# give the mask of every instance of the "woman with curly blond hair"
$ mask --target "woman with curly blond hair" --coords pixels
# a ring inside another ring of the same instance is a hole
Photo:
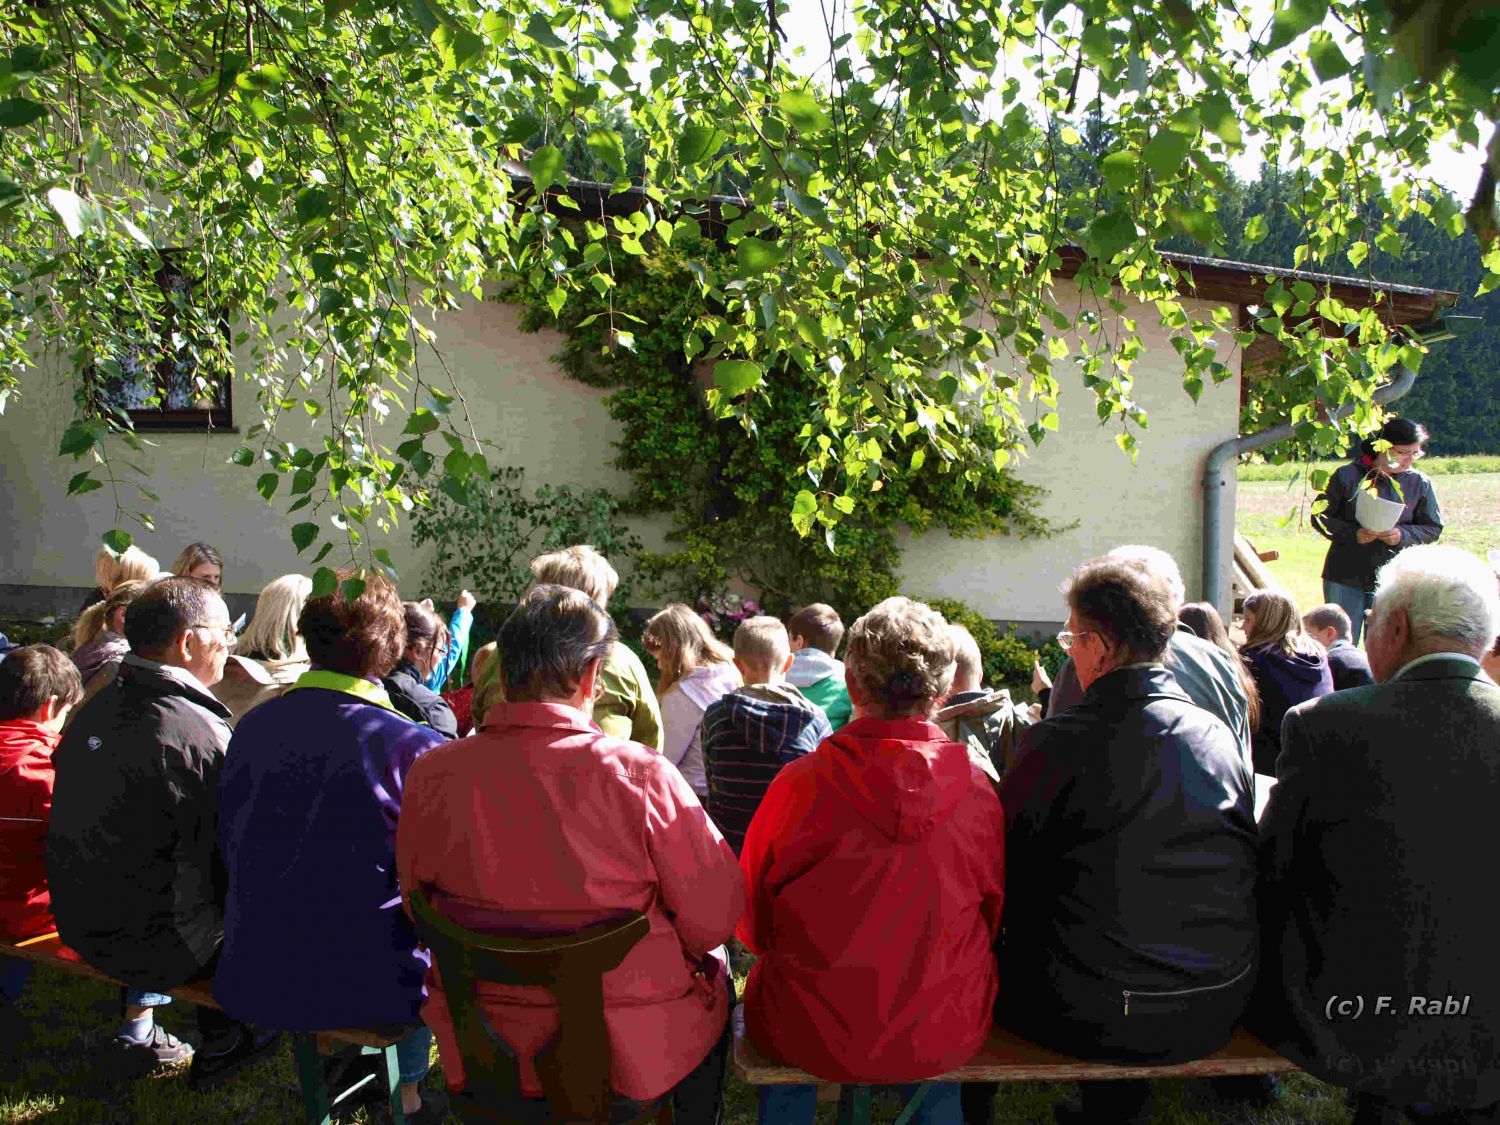
[[[708,706],[741,686],[742,680],[734,664],[733,650],[714,636],[707,623],[690,606],[674,602],[649,619],[643,633],[643,645],[656,661],[660,672],[657,689],[662,718],[664,754],[677,766],[701,801],[707,799],[708,789],[701,744],[701,725]]]
[[[992,945],[999,934],[1003,881],[1004,817],[991,784],[962,745],[950,741],[932,719],[954,676],[955,644],[943,616],[923,604],[898,596],[881,602],[854,624],[846,646],[846,677],[855,717],[813,752],[781,768],[751,822],[740,857],[750,899],[737,936],[758,957],[745,988],[746,1032],[761,1049],[826,1081],[910,1085],[967,1062],[989,1033],[998,980]],[[761,1121],[812,1122],[815,1086],[761,1087]],[[938,1083],[925,1092],[913,1121],[937,1124],[960,1120],[959,1086]]]
[[[86,598],[80,608],[80,613],[105,600],[118,587],[128,582],[151,582],[160,575],[161,569],[157,560],[136,546],[130,545],[125,551],[117,553],[106,546],[100,546],[96,556],[96,587]]]

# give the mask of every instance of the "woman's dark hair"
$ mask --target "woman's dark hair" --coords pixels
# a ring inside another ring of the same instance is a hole
[[[1376,434],[1364,439],[1360,446],[1361,452],[1368,457],[1376,457],[1375,441],[1382,440],[1393,446],[1414,445],[1425,445],[1430,436],[1423,425],[1406,418],[1394,417],[1388,419]]]
[[[388,674],[398,662],[406,646],[405,611],[396,588],[379,572],[342,570],[338,574],[339,585],[332,594],[308,599],[297,622],[311,662],[318,667],[355,676],[380,678]],[[354,578],[362,579],[365,589],[351,602],[344,597],[343,582]]]
[[[1082,565],[1074,572],[1064,591],[1070,610],[1084,623],[1123,650],[1118,664],[1160,659],[1176,627],[1176,600],[1172,589],[1164,578],[1136,558],[1105,556]]]
[[[419,602],[408,601],[403,605],[406,630],[406,641],[404,651],[408,651],[419,643],[425,641],[435,641],[445,633],[446,629],[438,615],[431,609]]]
[[[1216,608],[1207,601],[1184,604],[1178,611],[1179,619],[1191,629],[1198,637],[1215,645],[1230,659],[1238,682],[1247,699],[1247,714],[1249,729],[1254,732],[1259,730],[1261,705],[1258,687],[1243,658],[1231,640],[1226,627]]]
[[[509,702],[532,702],[570,697],[575,691],[590,663],[607,658],[617,639],[617,629],[611,619],[586,592],[555,585],[539,585],[530,590],[502,626],[497,637],[500,657],[500,678]]]
[[[83,688],[78,668],[70,658],[52,646],[37,644],[12,649],[0,663],[0,722],[26,718],[34,714],[54,695],[61,706],[72,706],[82,698]]]

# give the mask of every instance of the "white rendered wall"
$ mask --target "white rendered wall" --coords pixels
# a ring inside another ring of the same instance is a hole
[[[625,490],[627,479],[610,465],[612,425],[602,400],[605,394],[568,379],[551,359],[562,341],[556,332],[523,333],[518,327],[515,307],[488,300],[473,303],[439,321],[441,351],[467,396],[476,433],[500,446],[488,459],[526,466],[530,489],[546,483]],[[114,505],[108,488],[72,500],[66,497],[67,480],[85,464],[56,456],[58,442],[73,413],[70,381],[30,370],[0,420],[0,521],[14,532],[0,547],[0,583],[92,587],[94,555],[103,531],[114,525]],[[287,530],[308,515],[286,516],[285,486],[268,506],[253,488],[264,467],[243,468],[227,462],[244,435],[155,433],[146,435],[155,446],[137,461],[151,473],[160,505],[150,505],[157,529],[154,533],[125,523],[139,545],[168,567],[183,545],[196,539],[214,544],[224,554],[227,591],[253,593],[281,574],[307,569],[312,549],[298,559]],[[408,543],[404,529],[387,544],[402,576],[403,591],[412,597],[422,583],[422,555]],[[245,430],[260,417],[252,387],[241,381],[234,388],[235,423]],[[320,448],[299,408],[281,436]],[[401,419],[379,435],[391,447],[399,444]],[[448,448],[433,434],[427,447],[440,459]],[[641,532],[659,545],[650,525]],[[144,506],[122,494],[129,508]]]
[[[1116,443],[1119,421],[1099,425],[1093,395],[1067,360],[1053,364],[1059,384],[1059,427],[1016,466],[1019,478],[1049,490],[1040,512],[1056,526],[1078,525],[1048,540],[1001,536],[982,540],[958,539],[936,534],[904,538],[903,590],[915,598],[943,596],[961,599],[988,617],[1001,620],[1061,623],[1067,614],[1058,588],[1075,566],[1120,544],[1139,543],[1160,547],[1178,559],[1191,601],[1202,593],[1202,467],[1210,449],[1238,434],[1240,381],[1237,375],[1219,386],[1207,385],[1196,404],[1182,388],[1182,363],[1158,325],[1155,308],[1132,308],[1147,349],[1133,368],[1135,400],[1149,412],[1149,429],[1138,433],[1140,448],[1134,465]],[[1228,589],[1233,527],[1229,521],[1221,533],[1224,589]],[[1190,315],[1207,317],[1213,307],[1205,302],[1185,302]],[[1228,514],[1235,510],[1233,475],[1223,501]],[[1225,363],[1238,373],[1238,353],[1225,350]],[[1066,282],[1059,286],[1058,304],[1066,309]]]
[[[1058,586],[1075,564],[1122,542],[1138,541],[1163,547],[1179,558],[1191,597],[1200,592],[1201,465],[1211,447],[1237,434],[1239,379],[1206,389],[1196,406],[1181,388],[1180,362],[1155,325],[1155,311],[1140,310],[1149,350],[1136,364],[1136,398],[1151,414],[1134,467],[1114,443],[1117,427],[1097,425],[1093,396],[1064,362],[1059,365],[1061,427],[1019,465],[1022,478],[1050,489],[1042,513],[1059,525],[1077,521],[1078,527],[1051,540],[953,539],[940,532],[906,542],[902,585],[913,597],[952,595],[992,618],[1041,622],[1063,619]],[[626,477],[611,466],[613,429],[600,392],[568,379],[550,358],[561,343],[556,332],[521,333],[514,307],[490,301],[473,303],[439,321],[440,345],[466,396],[478,433],[501,447],[491,461],[524,465],[531,488],[546,483],[626,490]],[[93,558],[101,532],[115,523],[109,489],[69,500],[66,483],[81,466],[55,452],[73,411],[70,382],[33,370],[0,419],[0,522],[13,533],[0,543],[0,584],[89,587],[93,584]],[[243,468],[227,463],[240,435],[148,434],[154,445],[141,460],[162,503],[151,506],[158,529],[154,534],[129,526],[138,543],[165,566],[192,539],[214,543],[225,554],[227,590],[253,594],[274,577],[307,567],[290,545],[284,495],[267,505],[252,487],[262,468]],[[409,597],[421,590],[423,559],[401,533],[388,543]],[[244,429],[258,418],[251,387],[235,386],[235,418]],[[649,547],[661,547],[661,521],[638,528]],[[1229,560],[1232,528],[1226,528],[1223,557]],[[399,441],[393,425],[383,437],[392,446]],[[126,494],[126,507],[143,506]]]

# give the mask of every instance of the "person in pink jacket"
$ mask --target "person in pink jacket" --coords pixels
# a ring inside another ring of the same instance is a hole
[[[604,999],[612,1053],[612,1085],[625,1110],[671,1091],[677,1125],[713,1125],[720,1117],[731,991],[724,948],[745,905],[739,864],[677,768],[650,747],[605,735],[589,718],[600,669],[617,637],[611,619],[584,593],[546,584],[530,591],[499,632],[500,671],[506,702],[492,706],[479,733],[428,752],[408,775],[398,828],[397,855],[401,887],[421,889],[438,910],[470,929],[503,933],[562,934],[639,910],[650,918],[650,932],[604,980]],[[533,1057],[557,1028],[557,1012],[540,989],[493,987],[484,994],[485,1017],[520,1059],[524,1094],[541,1097]],[[450,1089],[462,1090],[465,1078],[444,994],[431,972],[423,1017],[438,1040]],[[527,1107],[490,1107],[491,1111],[520,1118]]]

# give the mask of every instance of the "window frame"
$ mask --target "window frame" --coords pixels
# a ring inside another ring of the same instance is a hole
[[[163,405],[158,407],[128,407],[114,401],[106,378],[91,364],[87,375],[97,384],[99,400],[109,409],[129,418],[132,426],[137,432],[238,432],[234,424],[233,405],[234,368],[232,362],[219,381],[220,393],[212,404],[185,408],[168,408],[165,403],[174,368],[180,362],[176,357],[164,355],[150,366],[155,392],[162,397]],[[158,251],[159,262],[151,275],[165,295],[177,278],[187,282],[189,293],[200,284],[181,267],[187,252],[179,248],[169,248]],[[227,355],[232,342],[227,308],[221,306],[212,317],[212,322],[223,340]],[[164,343],[173,329],[172,316],[164,316],[158,330],[158,341]],[[145,371],[136,378],[144,382]]]

